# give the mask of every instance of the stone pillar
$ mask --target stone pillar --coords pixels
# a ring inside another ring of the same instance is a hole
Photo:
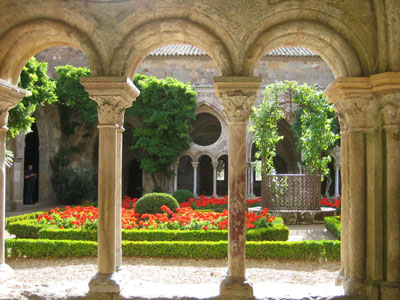
[[[252,168],[251,166],[251,162],[247,162],[247,192],[247,198],[251,198],[252,197],[251,194],[251,172]]]
[[[341,159],[342,185],[342,231],[341,256],[342,268],[341,273],[344,289],[347,294],[355,294],[364,296],[367,300],[387,300],[398,299],[400,292],[400,167],[400,72],[395,72],[372,75],[368,78],[339,78],[326,90],[326,94],[334,104],[339,117],[342,138],[341,143],[342,152]]]
[[[193,177],[193,191],[194,197],[195,197],[199,196],[197,194],[197,171],[199,163],[200,162],[191,162],[191,163],[193,167],[194,176]]]
[[[254,175],[255,171],[251,164],[250,167],[250,195],[251,197],[255,197],[254,190],[254,185],[255,177]]]
[[[133,102],[139,94],[139,92],[132,82],[127,77],[89,77],[80,79],[91,99],[97,102],[98,106],[99,149],[98,186],[98,272],[91,280],[89,284],[90,292],[113,293],[119,293],[125,278],[119,271],[122,265],[121,258],[121,191],[122,147],[122,138],[124,114],[127,107],[131,106]]]
[[[256,98],[261,82],[261,77],[214,77],[214,84],[216,93],[223,106],[228,125],[229,142],[228,185],[228,194],[229,200],[228,207],[229,213],[228,236],[228,275],[222,282],[220,288],[220,294],[222,298],[237,299],[249,299],[253,298],[253,292],[252,285],[245,279],[246,241],[245,214],[246,210],[246,127],[251,112],[251,108]]]
[[[334,197],[337,198],[340,194],[340,179],[339,181],[340,175],[340,165],[336,165],[335,163],[334,167],[335,175],[335,193]]]
[[[6,141],[6,137],[8,117],[8,113],[10,109],[16,106],[18,102],[22,100],[23,97],[27,95],[26,91],[15,86],[1,79],[0,80],[0,282],[4,281],[10,278],[14,275],[14,271],[5,263],[5,227],[6,185],[6,168],[5,163]]]
[[[174,177],[174,188],[173,192],[175,192],[178,188],[178,169],[179,161],[174,167],[175,174]]]
[[[216,161],[212,162],[213,170],[213,196],[216,197],[217,195],[217,170],[218,162],[214,162]]]

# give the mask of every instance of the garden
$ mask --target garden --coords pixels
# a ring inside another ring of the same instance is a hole
[[[201,258],[206,259],[227,257],[228,241],[228,197],[201,197],[197,199],[179,196],[179,192],[175,196],[163,193],[152,193],[144,195],[140,199],[124,197],[121,208],[122,232],[122,250],[124,256],[149,257]],[[97,252],[97,239],[98,209],[92,205],[74,206],[56,207],[48,211],[6,218],[6,228],[9,233],[17,238],[6,240],[6,252],[8,257],[38,257],[95,256]],[[288,242],[289,230],[282,219],[270,215],[267,208],[258,213],[246,212],[246,254],[248,258],[263,259],[277,259],[336,260],[340,258],[340,241],[310,241]],[[246,200],[247,208],[259,205],[260,197]],[[327,223],[327,227],[340,232],[336,227]]]

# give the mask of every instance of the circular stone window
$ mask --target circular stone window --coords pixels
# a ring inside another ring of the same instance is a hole
[[[193,124],[193,129],[192,136],[194,143],[203,146],[207,146],[212,144],[216,142],[219,138],[221,134],[221,125],[217,118],[211,114],[207,113],[201,113],[196,116],[196,119]]]

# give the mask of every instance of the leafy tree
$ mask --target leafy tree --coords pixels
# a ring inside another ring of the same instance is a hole
[[[286,81],[273,84],[266,87],[266,96],[263,101],[263,107],[268,107],[264,102],[269,101],[273,102],[274,114],[277,107],[280,97],[291,89],[292,101],[301,107],[301,112],[297,112],[298,119],[292,129],[298,141],[298,149],[302,154],[303,163],[306,165],[311,173],[321,173],[326,176],[329,171],[328,164],[331,160],[330,155],[324,155],[324,152],[334,145],[339,135],[332,130],[332,127],[337,128],[334,121],[334,114],[333,105],[328,103],[327,99],[317,87],[305,84],[301,85],[293,81]],[[265,131],[265,127],[272,128],[276,126],[269,124],[274,122],[277,124],[280,118],[266,117],[262,113],[256,114],[252,118],[254,124],[252,130],[262,133],[255,135],[257,148],[261,149],[259,156],[267,160],[267,171],[270,167],[271,161],[269,157],[263,155],[274,154],[275,150],[269,145],[280,140],[276,138],[277,133]],[[257,138],[267,139],[267,142],[257,142]],[[266,122],[267,118],[270,121]]]
[[[189,84],[185,84],[175,79],[170,78],[164,79],[158,79],[154,77],[148,77],[141,75],[136,75],[134,82],[141,92],[141,93],[127,113],[139,121],[139,126],[135,127],[133,133],[133,144],[131,148],[136,158],[140,160],[142,169],[148,171],[152,176],[155,186],[159,186],[155,175],[158,173],[168,176],[173,173],[169,168],[176,160],[179,154],[189,147],[190,140],[191,124],[195,117],[196,102],[195,98],[196,94]]]
[[[88,126],[96,124],[98,119],[97,112],[97,102],[90,100],[90,99],[88,94],[80,83],[80,78],[90,76],[90,70],[85,67],[76,67],[69,65],[59,66],[56,68],[57,78],[56,92],[58,96],[61,107],[60,111],[62,130],[65,134],[73,134],[75,124],[71,124],[69,120],[71,113],[77,113],[80,119]]]
[[[43,105],[52,103],[57,101],[57,96],[55,90],[55,82],[50,79],[47,74],[47,63],[38,62],[33,56],[26,64],[22,70],[19,82],[19,87],[28,90],[30,94],[22,99],[15,108],[11,109],[9,113],[8,125],[10,129],[11,136],[14,137],[21,131],[26,133],[31,131],[31,125],[35,122],[35,118],[31,115],[35,112],[37,105]]]

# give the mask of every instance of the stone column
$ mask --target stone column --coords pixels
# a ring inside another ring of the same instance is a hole
[[[173,192],[175,192],[178,188],[178,167],[179,161],[174,167],[175,174],[174,177],[174,188]]]
[[[250,167],[250,195],[251,197],[255,197],[254,191],[254,187],[255,175],[254,173],[255,171],[251,164]]]
[[[6,168],[5,163],[6,141],[6,137],[8,117],[8,113],[10,109],[16,106],[18,102],[22,100],[23,97],[27,95],[26,91],[15,86],[1,79],[0,80],[0,282],[4,281],[10,278],[14,275],[14,271],[5,263],[5,208],[6,204],[5,200],[6,190]]]
[[[251,166],[251,162],[247,162],[247,191],[247,198],[251,198],[251,172],[252,168]]]
[[[216,161],[212,162],[213,170],[213,196],[216,197],[217,195],[217,170],[218,162],[214,162]]]
[[[347,294],[355,294],[364,296],[367,300],[387,300],[398,299],[400,292],[400,167],[400,72],[375,74],[368,78],[339,78],[326,90],[326,94],[334,104],[339,117],[342,138],[341,143],[342,152],[341,159],[342,185],[342,229],[341,258],[342,268],[341,273],[344,289]]]
[[[339,181],[340,175],[340,165],[336,165],[335,163],[334,167],[335,175],[335,193],[334,197],[337,198],[340,194],[340,179]]]
[[[220,288],[220,293],[222,298],[236,299],[248,299],[253,298],[253,292],[252,285],[245,279],[246,239],[245,217],[246,207],[246,126],[251,112],[251,108],[256,98],[261,82],[261,77],[214,77],[214,84],[216,93],[223,106],[228,125],[229,142],[228,185],[228,192],[229,202],[228,207],[229,213],[228,236],[228,275],[222,282]]]
[[[197,171],[199,163],[200,162],[191,162],[191,163],[193,167],[194,176],[193,177],[193,191],[194,197],[195,197],[199,196],[197,194]]]
[[[122,138],[124,114],[127,107],[131,106],[133,102],[140,93],[128,77],[88,77],[80,79],[92,100],[96,101],[98,105],[99,133],[98,200],[98,272],[91,280],[89,284],[90,292],[113,293],[119,293],[125,278],[119,271],[122,265],[121,258],[121,182]]]

